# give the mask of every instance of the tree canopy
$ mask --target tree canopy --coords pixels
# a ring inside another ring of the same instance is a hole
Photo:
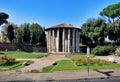
[[[120,1],[119,3],[110,5],[103,9],[100,13],[100,15],[105,16],[114,20],[116,18],[118,20],[120,20]]]
[[[4,24],[2,23],[7,23],[7,19],[9,18],[8,14],[4,13],[5,12],[0,12],[0,25]]]
[[[42,28],[39,24],[35,23],[32,23],[30,27],[31,39],[31,43],[33,44],[41,42],[40,41],[41,34],[42,32]]]
[[[23,23],[25,24],[21,24],[16,30],[16,39],[17,39],[19,43],[28,43],[33,44],[42,43],[44,42],[40,40],[44,40],[40,38],[43,37],[43,29],[39,24],[35,23],[30,24],[28,23]]]
[[[12,42],[15,37],[14,34],[14,27],[11,25],[9,25],[7,29],[7,36],[10,42]]]
[[[87,22],[83,24],[81,28],[82,28],[81,40],[83,43],[86,42],[88,42],[84,44],[89,44],[93,43],[101,45],[99,44],[103,44],[105,36],[106,36],[106,25],[105,21],[101,18],[93,19],[92,18],[87,21]]]
[[[115,42],[119,42],[118,41],[120,38],[120,1],[119,3],[110,5],[103,9],[100,13],[101,16],[107,17],[109,21],[108,24],[108,36],[110,40],[114,40]]]
[[[15,30],[17,27],[18,26],[13,23],[7,22],[9,23],[4,24],[2,27],[1,33],[3,38],[2,41],[7,42],[8,40],[8,35],[7,37],[8,31],[9,30],[7,30],[10,25],[12,25],[13,29]],[[14,33],[14,35],[15,35],[15,34]]]

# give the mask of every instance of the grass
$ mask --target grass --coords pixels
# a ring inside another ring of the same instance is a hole
[[[61,60],[63,61],[59,61],[57,66],[55,66],[52,70],[58,71],[65,70],[69,70],[78,69],[78,67],[74,64],[75,63],[70,60]]]
[[[72,53],[65,56],[68,58],[74,58],[83,57],[87,57],[87,54],[85,53]],[[90,54],[90,57],[93,57],[93,54]]]
[[[54,65],[49,65],[51,66],[47,66],[42,69],[42,72],[47,73],[48,72],[52,72],[54,70],[52,70],[54,67]]]
[[[58,61],[56,65],[52,65],[50,66],[44,67],[42,71],[45,72],[49,72],[58,71],[62,71],[65,70],[63,71],[68,70],[78,70],[80,68],[76,66],[72,61],[73,60],[61,60],[63,61]]]
[[[5,71],[12,70],[16,70],[20,68],[24,67],[23,63],[26,62],[29,64],[32,64],[34,62],[32,61],[14,61],[16,62],[12,62],[11,64],[3,66],[0,66],[0,71]]]
[[[77,58],[83,56],[81,57],[86,57],[86,55],[76,55],[78,54],[74,55],[72,54],[70,55],[66,55],[67,58]]]
[[[87,70],[88,68],[87,64],[89,63],[85,63],[87,62],[86,58],[87,60],[87,56],[83,54],[82,55],[78,54],[72,54],[65,56],[72,59],[70,60],[65,60],[57,61],[55,65],[51,65],[43,68],[42,71],[43,72],[45,73],[46,72],[60,71],[64,71],[79,70]],[[88,69],[92,70],[99,69],[111,69],[120,68],[120,64],[116,64],[111,62],[108,62],[103,60],[97,59],[99,60],[93,60],[95,59],[91,56],[93,55],[91,55],[90,59],[93,59],[89,61],[92,62],[88,65],[91,67]],[[76,61],[73,61],[74,57],[80,64],[81,62],[83,63],[78,65],[77,66]],[[81,58],[80,60],[78,59]]]
[[[71,60],[62,60],[58,62],[57,65],[53,65],[49,66],[43,68],[42,72],[46,73],[47,72],[60,71],[65,71],[78,70],[87,70],[87,66],[82,65],[84,66],[79,66],[75,65],[75,63]],[[90,65],[90,69],[89,67],[90,70],[101,69],[111,69],[120,68],[120,64],[109,63],[111,64],[107,65],[100,65],[94,64],[96,65]]]
[[[27,52],[19,51],[21,52],[14,51],[11,51],[7,52],[1,52],[0,55],[2,55],[4,53],[11,57],[16,58],[39,58],[43,57],[47,55],[47,53],[35,53]]]

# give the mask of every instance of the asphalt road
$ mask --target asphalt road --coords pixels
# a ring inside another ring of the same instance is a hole
[[[90,79],[84,80],[85,79],[80,80],[82,79],[78,80],[80,79],[75,80],[77,79],[71,80],[46,80],[42,81],[36,80],[32,81],[34,80],[25,80],[21,81],[23,80],[19,81],[21,80],[17,81],[19,80],[15,81],[7,81],[10,82],[120,82],[120,78],[111,78],[107,79]],[[7,82],[6,80],[5,82]]]
[[[93,80],[81,81],[76,81],[79,82],[120,82],[120,78],[113,78],[109,79],[101,79]]]
[[[120,82],[120,78],[110,78],[108,79],[94,79],[82,80],[64,80],[54,81],[50,80],[46,81],[39,81],[42,82]]]

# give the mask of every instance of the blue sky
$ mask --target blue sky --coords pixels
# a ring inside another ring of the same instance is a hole
[[[50,27],[54,25],[62,23],[73,24],[73,25],[78,27],[82,26],[83,22],[84,24],[88,18],[95,18],[100,17],[99,13],[103,10],[102,9],[109,5],[114,4],[119,2],[120,0],[0,0],[0,12],[4,12],[10,15],[8,21],[10,22],[14,22],[14,23],[19,25],[25,23],[37,23],[41,25],[41,26]]]

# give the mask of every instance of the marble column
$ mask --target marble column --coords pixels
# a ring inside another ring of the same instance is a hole
[[[73,32],[72,37],[73,35],[72,44],[72,52],[75,52],[75,29],[73,29]]]
[[[49,32],[49,52],[51,52],[51,48],[50,50],[51,46],[51,30],[47,31]]]
[[[70,52],[70,29],[68,29],[68,52]]]
[[[80,52],[80,48],[79,47],[80,45],[80,33],[78,29],[78,43],[79,45],[77,46],[78,48],[78,52]]]
[[[55,29],[54,32],[54,47],[55,45],[54,49],[56,53],[56,39],[57,33]]]
[[[49,52],[49,32],[48,30],[47,37],[47,52]]]
[[[62,52],[65,52],[65,29],[63,27],[62,38]]]
[[[57,34],[56,41],[57,39],[56,43],[56,48],[58,53],[59,51],[59,29],[57,29]]]
[[[54,39],[55,37],[54,30],[52,30],[52,52],[55,52],[55,44],[54,41],[55,43]]]
[[[65,34],[66,32],[65,39],[65,52],[67,52],[68,48],[68,35],[67,37],[68,33],[67,31],[69,30],[65,29]]]
[[[79,46],[78,41],[78,30],[76,30],[76,51],[74,52],[78,52],[78,44]]]

